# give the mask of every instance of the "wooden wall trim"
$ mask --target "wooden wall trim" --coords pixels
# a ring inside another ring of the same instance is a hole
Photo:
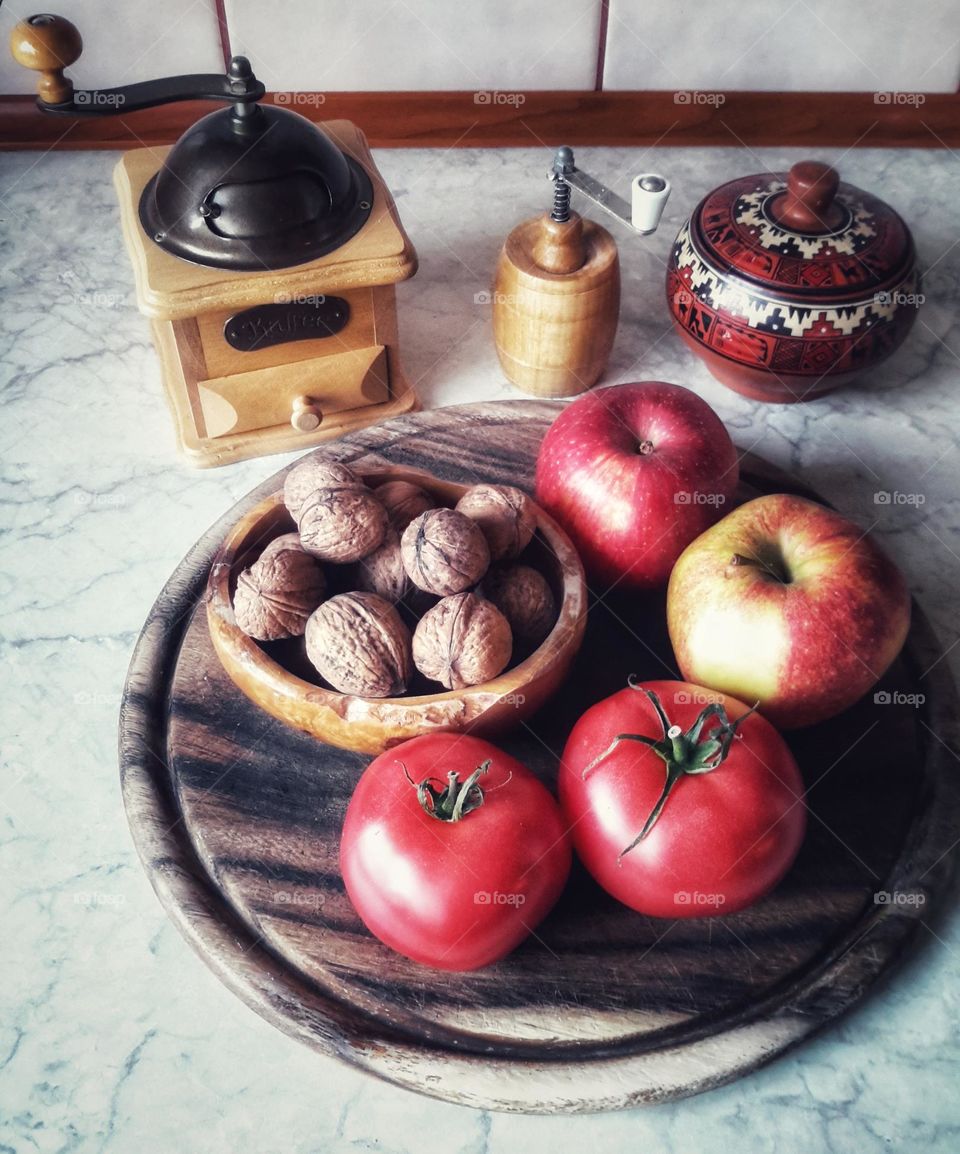
[[[555,92],[487,93],[489,101],[478,103],[474,92],[438,92],[284,93],[267,96],[316,120],[347,118],[356,122],[376,147],[449,147],[595,145],[874,147],[960,147],[960,94],[929,94],[912,98],[922,103],[877,102],[873,93],[734,92],[722,94],[690,94],[690,102],[676,103],[674,92]],[[71,120],[40,114],[29,96],[0,97],[0,149],[122,149],[171,143],[193,122],[216,106],[201,102],[175,104],[115,117]],[[699,103],[707,96],[716,103]]]

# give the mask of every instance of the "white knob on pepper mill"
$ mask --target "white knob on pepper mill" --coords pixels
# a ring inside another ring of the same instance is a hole
[[[671,188],[670,182],[660,174],[647,173],[636,176],[631,184],[632,202],[631,222],[634,230],[643,234],[653,233],[659,225]]]

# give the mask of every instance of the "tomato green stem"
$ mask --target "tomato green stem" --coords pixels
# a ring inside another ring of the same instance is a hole
[[[756,705],[731,722],[723,705],[717,702],[706,705],[685,734],[680,726],[671,723],[657,694],[630,680],[630,687],[646,694],[656,712],[663,731],[662,738],[658,740],[643,734],[619,733],[606,749],[582,770],[583,778],[627,740],[645,744],[664,761],[666,774],[663,790],[638,835],[618,856],[618,861],[648,835],[658,820],[670,795],[682,778],[711,772],[720,766],[727,757],[739,725],[757,709]],[[717,725],[704,736],[704,728],[710,719],[716,719]]]
[[[671,792],[684,773],[682,767],[675,763],[668,761],[664,787],[657,802],[647,818],[641,831],[631,844],[621,851],[618,857],[618,861],[644,839],[653,827],[665,805]]]
[[[483,804],[484,794],[478,783],[480,777],[488,771],[491,764],[491,760],[486,760],[472,772],[466,780],[460,783],[458,771],[448,771],[445,788],[439,789],[434,783],[435,779],[428,778],[415,784],[418,800],[423,810],[432,817],[440,821],[456,822],[462,820],[465,815]]]
[[[686,760],[687,754],[687,743],[680,726],[674,725],[667,730],[666,737],[670,740],[672,749],[673,759],[675,763],[681,764]]]

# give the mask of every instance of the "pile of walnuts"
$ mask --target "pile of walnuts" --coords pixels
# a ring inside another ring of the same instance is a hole
[[[233,606],[238,627],[251,638],[267,642],[303,636],[307,657],[323,680],[336,691],[367,697],[396,697],[408,691],[415,670],[447,689],[459,689],[491,680],[507,668],[514,656],[540,645],[556,621],[556,603],[545,577],[521,558],[534,536],[537,515],[528,497],[517,487],[481,484],[469,488],[454,508],[439,506],[427,491],[406,481],[387,481],[372,489],[346,465],[313,457],[298,464],[286,477],[283,500],[298,529],[274,539],[238,578]]]

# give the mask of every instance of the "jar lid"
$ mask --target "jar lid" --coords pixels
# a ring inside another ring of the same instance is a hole
[[[915,251],[910,231],[900,216],[885,202],[851,185],[840,183],[835,169],[813,160],[795,164],[787,174],[766,173],[743,177],[720,186],[704,198],[691,218],[690,239],[699,257],[720,277],[736,279],[775,296],[809,304],[814,299],[837,301],[862,298],[901,281],[915,265]]]

